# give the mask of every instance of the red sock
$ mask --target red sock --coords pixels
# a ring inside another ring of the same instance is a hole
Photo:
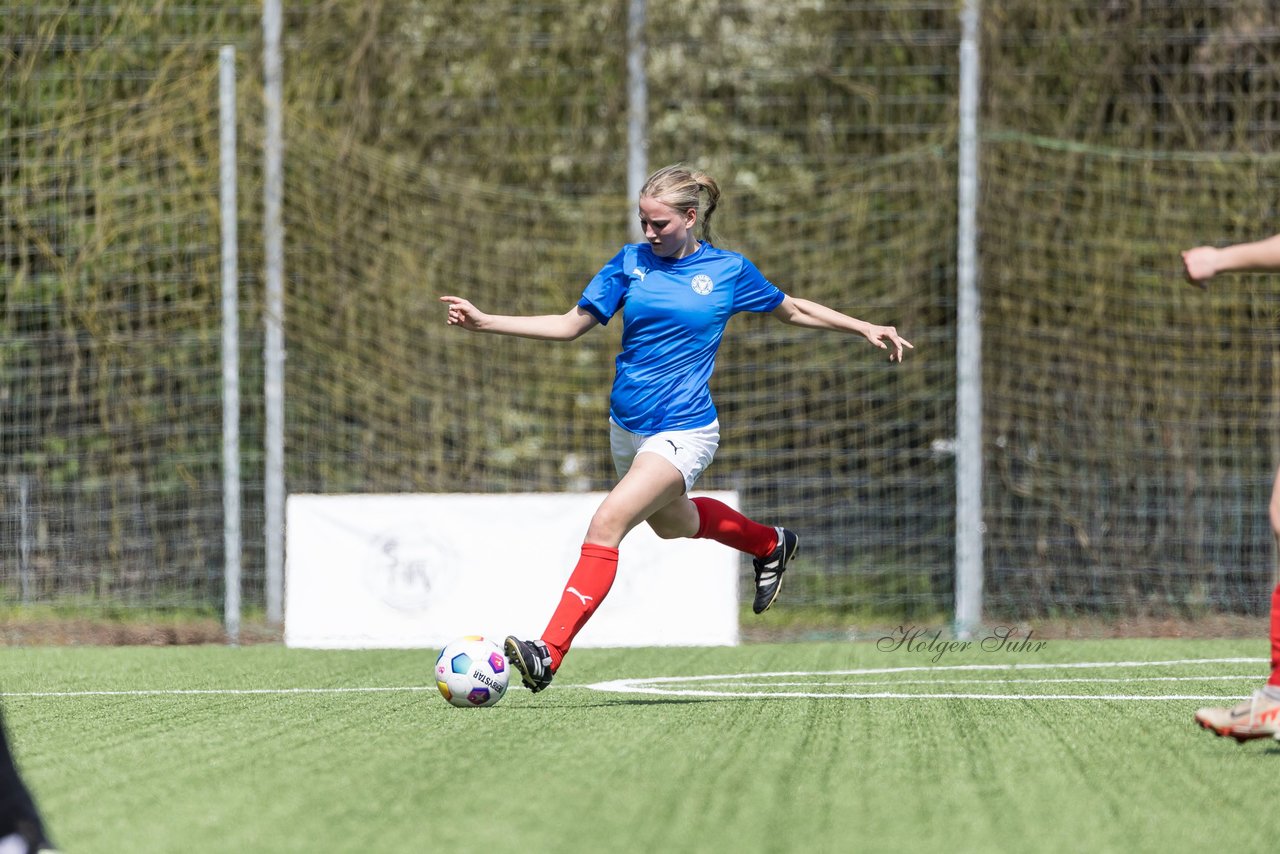
[[[1277,585],[1272,594],[1271,600],[1270,623],[1271,667],[1271,674],[1267,684],[1280,687],[1280,585]]]
[[[553,672],[558,669],[574,638],[598,607],[609,591],[616,576],[619,554],[618,548],[584,543],[579,560],[566,585],[562,598],[541,638],[546,643],[552,660],[551,667]]]
[[[770,554],[777,545],[777,529],[753,521],[722,502],[708,497],[691,498],[699,513],[699,528],[694,538],[708,538],[757,557],[764,557]]]

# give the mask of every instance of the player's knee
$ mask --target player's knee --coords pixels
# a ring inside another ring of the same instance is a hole
[[[593,515],[584,541],[597,544],[616,546],[621,540],[626,532],[625,522],[617,514],[611,513],[606,507],[602,507]]]

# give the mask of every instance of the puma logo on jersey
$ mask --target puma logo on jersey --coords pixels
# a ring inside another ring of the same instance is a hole
[[[571,586],[566,588],[566,593],[570,593],[579,598],[584,606],[588,603],[588,601],[593,599],[594,597],[582,595],[575,587]]]
[[[644,281],[648,271],[647,269],[636,267],[630,274],[638,278],[642,281]]]

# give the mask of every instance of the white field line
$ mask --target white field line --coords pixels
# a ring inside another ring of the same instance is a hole
[[[1099,684],[1103,683],[1174,682],[1246,681],[1256,682],[1267,679],[1267,673],[1218,676],[1147,677],[1138,676],[1129,678],[1068,678],[1046,679],[988,679],[893,680],[890,684],[883,681],[845,682],[806,682],[802,681],[788,682],[736,682],[735,686],[765,688],[782,686],[790,687],[874,687],[889,684],[894,686],[913,685],[940,685],[945,684],[968,685],[1034,685],[1072,683]]]
[[[233,689],[162,689],[116,690],[54,691],[32,692],[0,692],[0,697],[15,698],[90,697],[190,696],[220,695],[224,696],[368,693],[413,692],[438,691],[435,685],[424,686],[362,687],[293,688]]]
[[[852,693],[796,692],[733,692],[687,689],[669,690],[597,683],[586,687],[596,690],[670,697],[700,697],[730,699],[775,699],[786,698],[809,699],[892,699],[913,700],[936,699],[1003,700],[1136,701],[1189,701],[1236,702],[1243,698],[1239,695],[1191,695],[1063,694],[1042,694],[1030,693],[1008,694],[984,693],[924,693],[874,692]]]
[[[1256,658],[1219,658],[1215,659],[1186,659],[1158,661],[1076,662],[906,666],[886,668],[866,668],[842,670],[757,672],[729,674],[657,677],[631,680],[637,682],[674,682],[741,679],[820,675],[873,675],[918,672],[947,672],[980,671],[1017,672],[1027,670],[1052,670],[1127,668],[1222,664],[1266,664],[1268,659]]]
[[[614,680],[586,685],[590,689],[605,692],[667,696],[758,699],[787,698],[876,699],[1071,700],[1136,701],[1169,701],[1173,700],[1226,701],[1240,699],[1237,695],[1174,694],[1156,695],[1128,694],[962,693],[958,692],[914,693],[889,690],[856,692],[790,691],[743,691],[742,688],[786,686],[832,687],[836,686],[893,688],[901,685],[994,684],[1008,687],[1068,682],[1099,683],[1130,683],[1142,681],[1191,681],[1261,679],[1266,677],[1245,675],[1174,677],[1020,679],[1013,675],[1034,671],[1165,667],[1231,664],[1265,664],[1268,660],[1253,658],[1221,658],[1150,661],[943,665],[820,671],[797,671],[660,677]],[[871,682],[779,682],[778,679],[813,677],[874,676],[916,673],[945,675],[949,672],[999,671],[1010,675],[1000,680],[964,680],[930,679]],[[673,687],[690,683],[711,684],[709,688]],[[717,682],[730,690],[713,690]]]

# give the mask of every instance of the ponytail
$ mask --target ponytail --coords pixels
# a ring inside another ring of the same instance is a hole
[[[711,218],[718,206],[721,192],[717,182],[707,174],[701,171],[692,173],[692,177],[700,190],[706,193],[706,207],[699,210],[699,236],[701,240],[712,243]]]

